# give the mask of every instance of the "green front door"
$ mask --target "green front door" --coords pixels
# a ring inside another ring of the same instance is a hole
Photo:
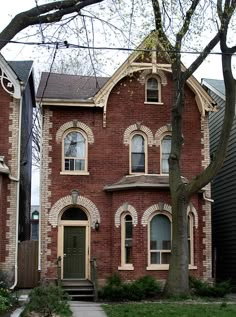
[[[86,246],[85,248],[86,241],[85,237],[86,231],[86,227],[65,226],[64,229],[64,266],[63,270],[64,274],[64,278],[85,278],[85,254]]]

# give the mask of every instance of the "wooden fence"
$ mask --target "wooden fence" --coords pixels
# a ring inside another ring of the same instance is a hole
[[[38,269],[38,241],[29,240],[20,243],[18,247],[18,280],[17,287],[20,288],[32,288],[38,285],[39,278]]]

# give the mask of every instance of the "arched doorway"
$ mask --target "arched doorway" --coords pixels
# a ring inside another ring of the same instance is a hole
[[[62,212],[61,217],[59,222],[58,239],[59,245],[58,252],[58,256],[61,256],[62,261],[61,264],[61,279],[89,279],[90,275],[89,265],[90,261],[90,252],[89,248],[90,242],[90,224],[89,226],[90,220],[86,212],[86,211],[79,207],[70,207]]]

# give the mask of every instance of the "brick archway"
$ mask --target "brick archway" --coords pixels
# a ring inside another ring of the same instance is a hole
[[[76,207],[76,206],[85,208],[90,218],[90,223],[92,228],[95,228],[95,224],[96,222],[100,223],[101,220],[99,211],[95,204],[90,200],[87,198],[82,196],[78,196],[76,205],[75,203],[73,205],[71,196],[67,196],[63,197],[56,202],[52,207],[49,213],[49,222],[54,228],[58,226],[58,224],[59,216],[62,210],[68,207]]]

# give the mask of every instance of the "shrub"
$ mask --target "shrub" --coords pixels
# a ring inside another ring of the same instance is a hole
[[[20,315],[24,317],[32,315],[30,313],[36,313],[40,315],[38,316],[43,316],[47,317],[55,315],[62,316],[73,316],[69,306],[68,301],[67,303],[68,298],[67,294],[63,290],[62,288],[53,284],[48,285],[42,285],[33,289],[29,295],[29,301],[26,305],[24,310]]]
[[[7,311],[12,308],[16,301],[15,297],[13,295],[8,289],[4,288],[0,288],[0,313],[3,312]]]
[[[231,289],[230,282],[228,281],[217,283],[216,283],[213,285],[208,284],[210,283],[204,282],[192,276],[190,276],[190,285],[193,290],[194,294],[205,297],[215,297],[213,298],[219,297],[223,297],[231,291]]]
[[[129,282],[122,282],[120,276],[117,274],[113,274],[107,281],[104,287],[100,290],[99,295],[100,298],[109,300],[114,301],[141,300],[154,297],[160,292],[161,288],[159,283],[153,278],[149,276],[145,276],[133,282],[127,283]]]

